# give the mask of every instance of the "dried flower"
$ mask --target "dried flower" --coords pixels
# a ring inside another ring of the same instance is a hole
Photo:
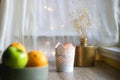
[[[83,9],[80,10],[80,9],[77,10],[77,16],[73,21],[73,26],[76,32],[77,32],[81,35],[79,36],[83,38],[87,37],[87,33],[90,28],[91,24],[90,17],[89,19],[87,8],[83,8]],[[75,14],[76,14],[76,13],[72,13]]]

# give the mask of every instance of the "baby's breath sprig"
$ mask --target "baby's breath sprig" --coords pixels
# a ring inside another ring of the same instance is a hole
[[[91,21],[89,17],[87,8],[83,8],[80,10],[79,8],[77,11],[77,16],[76,14],[76,13],[73,12],[73,16],[74,14],[78,17],[76,17],[73,21],[73,26],[75,30],[75,31],[79,33],[81,38],[86,38],[87,37],[87,33],[90,28],[91,24]]]

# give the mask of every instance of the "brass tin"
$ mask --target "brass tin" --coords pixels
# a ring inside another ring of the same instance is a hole
[[[94,65],[94,60],[95,60],[95,49],[94,46],[87,46],[87,43],[86,43],[87,42],[86,39],[82,40],[82,42],[81,42],[81,46],[76,46],[76,51],[75,51],[75,63],[74,64],[77,67],[80,67],[81,66],[81,67],[93,66]],[[84,40],[85,40],[85,41]],[[85,43],[84,42],[85,42]]]

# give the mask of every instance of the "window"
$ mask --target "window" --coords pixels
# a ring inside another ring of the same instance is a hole
[[[11,43],[15,41],[18,41],[22,43],[26,46],[28,51],[32,49],[37,49],[41,50],[48,55],[51,56],[51,54],[55,52],[54,48],[58,41],[59,42],[64,42],[62,43],[70,42],[76,45],[79,45],[79,34],[76,33],[73,28],[72,24],[73,18],[78,17],[78,15],[76,14],[72,14],[72,12],[75,12],[84,7],[86,7],[90,16],[92,22],[92,26],[89,32],[88,33],[88,40],[89,44],[97,46],[112,46],[118,43],[118,28],[116,25],[114,9],[114,7],[118,6],[113,4],[114,1],[116,5],[117,4],[119,0],[70,0],[11,0],[13,1],[6,0],[2,0],[1,3],[0,13],[2,17],[1,21],[0,38],[0,48],[2,51]]]

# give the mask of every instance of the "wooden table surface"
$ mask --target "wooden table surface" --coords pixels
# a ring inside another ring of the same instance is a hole
[[[46,80],[120,80],[120,70],[115,69],[108,65],[100,62],[96,62],[95,65],[96,66],[90,67],[75,67],[73,72],[56,72],[56,65],[54,61],[50,61],[49,64],[49,70],[48,79]],[[0,79],[1,80],[1,77]]]
[[[75,67],[73,72],[56,72],[56,67],[55,62],[49,62],[49,69],[48,80],[120,80],[120,70],[115,69],[108,65],[100,62],[96,62],[94,67]]]

